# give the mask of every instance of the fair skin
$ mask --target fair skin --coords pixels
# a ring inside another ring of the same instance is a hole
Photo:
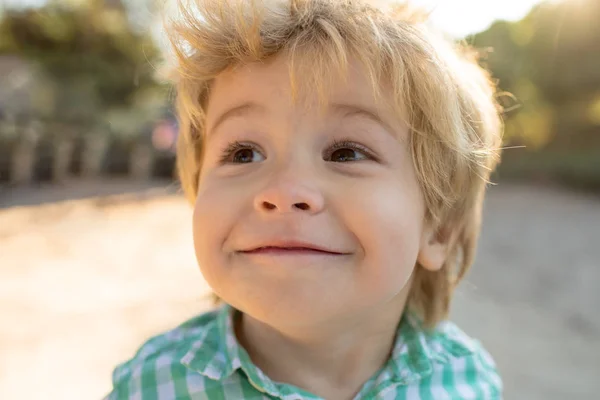
[[[222,74],[214,80],[207,110],[205,148],[194,215],[194,239],[197,258],[204,277],[217,295],[244,314],[235,328],[237,337],[256,365],[275,381],[289,383],[328,399],[349,399],[387,362],[410,287],[410,277],[417,263],[431,270],[439,269],[444,261],[445,248],[425,221],[425,206],[410,156],[408,130],[390,109],[377,105],[370,86],[358,63],[351,62],[347,84],[341,81],[332,86],[327,108],[320,113],[316,98],[308,98],[311,108],[300,107],[291,100],[287,59],[279,56],[270,62],[247,65]]]

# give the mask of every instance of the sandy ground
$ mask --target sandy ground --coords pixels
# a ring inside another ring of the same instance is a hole
[[[109,194],[121,191],[128,185],[105,187],[95,185],[68,187],[0,192],[0,229],[0,399],[99,399],[109,390],[112,367],[132,354],[143,340],[207,308],[207,287],[196,267],[191,243],[190,208],[172,189],[156,189],[123,196],[41,204],[44,200]],[[505,381],[507,399],[547,400],[598,399],[600,390],[600,198],[546,188],[502,185],[491,189],[486,207],[484,231],[476,264],[458,293],[452,316],[469,333],[481,339],[497,360]],[[9,207],[16,203],[30,206]]]

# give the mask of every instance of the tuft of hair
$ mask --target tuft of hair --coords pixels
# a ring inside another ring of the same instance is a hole
[[[430,272],[417,266],[407,306],[421,317],[426,327],[432,327],[447,316],[453,291],[473,261],[480,230],[482,203],[490,175],[499,161],[502,131],[501,109],[496,99],[496,87],[488,72],[478,65],[478,53],[463,43],[455,43],[435,33],[427,25],[427,15],[406,3],[392,5],[385,9],[367,1],[353,0],[178,0],[178,15],[167,22],[166,28],[173,52],[170,76],[177,92],[176,106],[181,129],[177,147],[177,167],[183,190],[189,200],[195,202],[202,159],[205,112],[213,79],[223,72],[251,62],[265,62],[281,53],[290,59],[289,75],[293,96],[299,99],[316,91],[321,101],[326,101],[329,84],[346,71],[350,56],[362,63],[377,98],[385,91],[387,102],[391,100],[399,118],[409,126],[412,157],[427,209],[426,218],[450,244],[447,260],[440,271]]]

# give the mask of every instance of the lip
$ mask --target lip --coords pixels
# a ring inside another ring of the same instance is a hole
[[[259,245],[253,246],[247,249],[240,250],[239,252],[245,254],[268,255],[303,255],[316,254],[337,256],[350,254],[350,253],[304,241],[288,240],[283,241],[279,240],[266,242]]]

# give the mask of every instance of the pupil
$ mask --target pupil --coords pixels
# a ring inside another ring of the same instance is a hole
[[[339,149],[334,152],[332,157],[334,161],[344,161],[353,160],[354,158],[354,150],[350,149]]]
[[[241,163],[247,163],[252,161],[253,157],[253,151],[250,149],[245,149],[238,151],[234,157],[236,162]]]

